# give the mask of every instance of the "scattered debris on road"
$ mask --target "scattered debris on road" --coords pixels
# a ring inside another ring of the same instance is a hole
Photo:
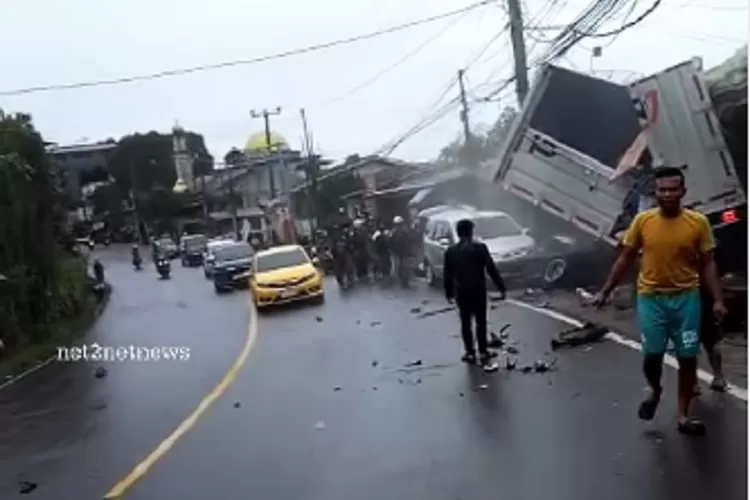
[[[476,387],[476,390],[487,390],[489,387],[489,385],[487,384],[481,384]]]
[[[423,363],[421,359],[418,359],[405,364],[404,367],[408,367],[407,368],[411,367],[422,366]]]
[[[430,301],[427,299],[425,299],[421,301],[422,306],[423,305],[425,305],[429,304]]]
[[[519,349],[514,346],[510,345],[505,348],[506,353],[513,355],[515,355],[519,354]]]
[[[95,378],[99,379],[103,378],[107,375],[107,371],[106,368],[100,366],[95,369],[94,374]]]
[[[410,309],[410,313],[416,314],[420,313],[422,309],[419,307],[414,307]]]
[[[515,369],[517,365],[517,361],[516,360],[509,357],[506,358],[505,368],[506,370],[511,371]]]
[[[38,484],[36,483],[31,482],[27,481],[20,481],[19,488],[20,493],[23,494],[28,494],[35,490],[38,486]]]
[[[320,323],[321,322],[323,322],[323,318],[320,316],[316,316],[316,321]]]
[[[451,306],[446,307],[435,310],[429,311],[419,314],[418,319],[422,319],[433,316],[453,311],[455,310],[455,307]]]
[[[563,347],[575,347],[600,341],[609,331],[606,327],[588,322],[580,327],[573,328],[559,333],[556,338],[553,338],[550,343],[553,350]]]
[[[235,408],[239,408],[241,407],[241,403],[238,401],[234,403],[233,407]]]
[[[324,421],[319,421],[317,422],[316,422],[314,427],[316,431],[317,430],[324,430],[326,427],[326,425]]]
[[[380,325],[383,324],[379,321],[374,321],[370,323],[371,328],[372,327],[375,327]]]
[[[108,405],[107,404],[102,402],[92,406],[92,409],[95,411],[99,411],[107,408]]]
[[[333,388],[334,392],[338,392],[342,390],[342,387],[340,386],[336,386]]]
[[[371,363],[372,368],[373,367],[377,367],[379,363],[377,360],[373,360]]]

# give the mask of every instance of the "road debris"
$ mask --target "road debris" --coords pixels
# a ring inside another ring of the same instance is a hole
[[[550,342],[552,349],[555,350],[562,347],[575,347],[600,341],[607,334],[609,330],[602,326],[587,321],[584,325],[561,332],[554,338]]]
[[[31,482],[27,481],[20,481],[19,488],[20,493],[23,494],[28,494],[35,490],[38,486],[38,484],[36,483]]]
[[[489,387],[489,385],[487,384],[481,384],[476,387],[476,390],[487,390]]]
[[[423,305],[425,305],[429,304],[430,301],[427,299],[425,299],[421,301],[422,306]]]
[[[314,427],[316,431],[317,430],[324,430],[326,427],[326,425],[324,421],[319,421],[317,422],[316,422]]]
[[[456,307],[450,306],[446,307],[445,307],[438,309],[429,311],[419,314],[418,319],[422,319],[433,316],[445,313],[454,311]]]
[[[380,325],[383,324],[379,321],[374,321],[370,323],[371,328],[372,327],[375,327]]]
[[[519,354],[519,350],[514,346],[510,345],[505,348],[505,350],[508,354],[515,355]]]
[[[378,366],[379,362],[377,360],[373,360],[371,363],[371,365],[373,368]]]
[[[334,392],[338,392],[342,390],[342,387],[340,386],[335,386],[333,389]]]
[[[100,366],[95,369],[94,374],[95,378],[100,379],[105,377],[106,376],[108,372],[107,372],[106,368]]]
[[[506,360],[505,365],[505,369],[509,371],[511,371],[515,369],[517,365],[517,361],[516,360],[509,357],[507,357]]]
[[[533,371],[533,366],[529,365],[526,365],[520,368],[520,370],[521,372],[526,374],[531,373],[532,369]]]
[[[541,360],[539,360],[534,363],[534,371],[538,373],[544,373],[550,370],[550,364],[545,361]]]
[[[421,359],[416,359],[418,360],[415,360],[405,364],[404,367],[408,367],[407,368],[411,367],[422,366],[423,363]]]
[[[108,405],[107,404],[102,402],[92,406],[92,409],[95,411],[99,411],[107,408]]]
[[[497,349],[498,348],[502,348],[504,345],[504,341],[498,336],[493,332],[489,332],[489,336],[488,345],[489,347]]]
[[[410,313],[417,314],[421,312],[421,307],[414,307],[410,309]]]
[[[484,371],[490,373],[499,370],[499,364],[495,362],[493,362],[482,366],[484,370]]]
[[[321,322],[323,322],[323,318],[320,316],[316,316],[316,321],[320,323]]]
[[[236,402],[234,402],[233,407],[235,408],[239,408],[241,407],[241,403],[238,401]]]

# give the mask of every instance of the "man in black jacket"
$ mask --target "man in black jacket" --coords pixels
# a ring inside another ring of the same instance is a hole
[[[504,299],[506,290],[504,282],[496,268],[485,244],[472,240],[474,223],[465,219],[458,222],[456,226],[459,242],[446,250],[444,256],[444,286],[446,297],[449,302],[456,300],[460,316],[462,337],[465,353],[462,360],[468,363],[476,363],[476,358],[471,323],[472,317],[476,323],[476,339],[481,364],[487,368],[492,366],[492,358],[497,354],[488,350],[487,325],[487,293],[485,272],[488,274]]]

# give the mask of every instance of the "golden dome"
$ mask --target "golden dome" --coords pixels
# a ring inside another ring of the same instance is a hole
[[[244,150],[246,153],[255,154],[266,152],[268,149],[266,142],[266,137],[264,132],[251,135],[247,141]],[[275,132],[271,132],[271,150],[285,150],[289,148],[288,144],[283,136]]]

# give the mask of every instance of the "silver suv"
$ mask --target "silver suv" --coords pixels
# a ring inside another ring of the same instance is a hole
[[[423,235],[424,265],[426,277],[430,285],[435,285],[443,276],[443,256],[446,249],[457,241],[456,224],[460,219],[471,219],[474,223],[474,238],[487,246],[498,270],[502,273],[505,266],[529,255],[535,247],[535,242],[527,229],[521,227],[514,219],[504,212],[494,211],[481,211],[463,207],[454,209],[444,210],[428,215]]]

